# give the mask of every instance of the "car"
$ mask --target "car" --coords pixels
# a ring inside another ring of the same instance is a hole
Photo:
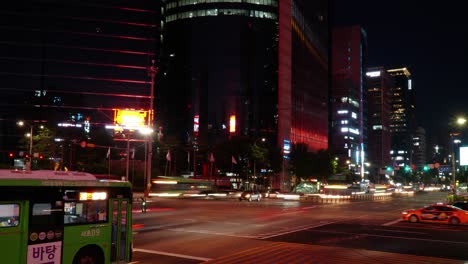
[[[418,209],[412,209],[403,211],[401,214],[402,219],[411,223],[421,222],[438,223],[446,223],[455,225],[460,224],[464,224],[468,223],[468,212],[461,209],[457,207],[451,205],[441,204],[434,204]]]
[[[277,198],[277,195],[280,194],[280,190],[278,189],[270,189],[272,190],[268,190],[262,193],[262,197],[267,198]]]
[[[255,200],[259,202],[261,200],[261,196],[262,196],[260,192],[256,191],[244,191],[239,198],[239,201],[246,200],[248,200],[250,202],[253,200]]]
[[[455,207],[459,208],[463,210],[468,211],[468,201],[458,201],[451,204],[451,205]]]

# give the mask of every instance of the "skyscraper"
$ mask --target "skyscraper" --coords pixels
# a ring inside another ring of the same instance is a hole
[[[412,156],[412,139],[415,129],[415,106],[413,89],[412,85],[411,74],[407,68],[403,66],[403,68],[390,69],[386,71],[394,78],[394,85],[391,91],[391,102],[392,108],[391,112],[390,129],[392,136],[391,158],[394,163],[394,165],[402,167],[413,165]]]
[[[284,141],[307,144],[311,151],[327,148],[328,140],[327,107],[328,39],[327,1],[317,1],[312,4],[306,1],[276,0],[259,1],[255,0],[241,1],[173,1],[166,1],[165,11],[163,65],[165,65],[160,82],[161,88],[158,92],[159,117],[167,135],[173,136],[180,145],[191,144],[194,140],[201,146],[209,146],[225,141],[232,136],[263,137],[276,146],[282,147]],[[305,6],[314,9],[313,16],[303,11]]]
[[[425,129],[421,127],[417,127],[417,128],[414,133],[412,145],[413,143],[413,164],[415,165],[415,169],[421,170],[427,163],[426,154],[427,150],[426,143],[426,136]]]
[[[375,176],[379,173],[382,168],[392,165],[390,155],[391,143],[390,122],[391,106],[390,102],[391,96],[391,89],[393,86],[392,78],[383,67],[367,68],[366,78],[367,76],[368,112],[368,160],[370,163],[372,168],[371,173]]]
[[[332,77],[331,100],[330,147],[332,151],[339,160],[340,165],[349,164],[349,168],[360,174],[362,178],[364,175],[364,166],[366,153],[367,127],[367,102],[366,95],[367,93],[365,81],[367,58],[367,38],[365,30],[359,26],[354,26],[337,28],[333,30],[332,43]]]
[[[126,3],[107,0],[94,2],[74,1],[70,2],[50,1],[35,1],[26,3],[12,2],[0,9],[0,24],[2,31],[0,38],[0,75],[2,79],[0,102],[0,114],[2,133],[0,148],[17,151],[18,140],[24,133],[15,132],[16,120],[45,120],[49,128],[57,128],[58,122],[67,122],[73,125],[81,125],[81,129],[95,129],[113,121],[113,108],[128,108],[150,110],[150,81],[147,70],[156,55],[156,51],[159,41],[159,1],[134,1]]]

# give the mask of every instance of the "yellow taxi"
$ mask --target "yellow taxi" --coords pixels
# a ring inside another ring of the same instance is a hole
[[[403,211],[401,214],[403,220],[408,221],[412,223],[420,222],[441,223],[446,223],[455,225],[460,224],[464,224],[468,223],[468,211],[461,210],[461,209],[450,205],[440,204],[434,204],[418,209],[412,209]]]

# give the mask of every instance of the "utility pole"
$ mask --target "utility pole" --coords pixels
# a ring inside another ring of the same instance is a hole
[[[128,181],[129,179],[129,164],[130,148],[130,132],[127,136],[127,140],[126,153],[126,172],[125,181]]]
[[[153,59],[151,65],[148,70],[148,74],[150,78],[150,104],[149,117],[148,124],[149,122],[149,127],[153,128],[154,126],[154,82],[155,76],[157,72],[157,69],[154,64],[155,62]],[[148,149],[147,169],[146,176],[146,189],[145,196],[148,196],[150,187],[151,185],[152,171],[153,141],[153,134],[150,134],[148,138],[148,143],[147,141],[148,146],[147,151]]]

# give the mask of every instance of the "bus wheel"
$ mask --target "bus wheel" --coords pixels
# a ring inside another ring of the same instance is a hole
[[[79,250],[77,254],[75,256],[73,262],[73,264],[100,264],[104,263],[103,253],[102,252],[99,248],[91,246],[87,246]]]

